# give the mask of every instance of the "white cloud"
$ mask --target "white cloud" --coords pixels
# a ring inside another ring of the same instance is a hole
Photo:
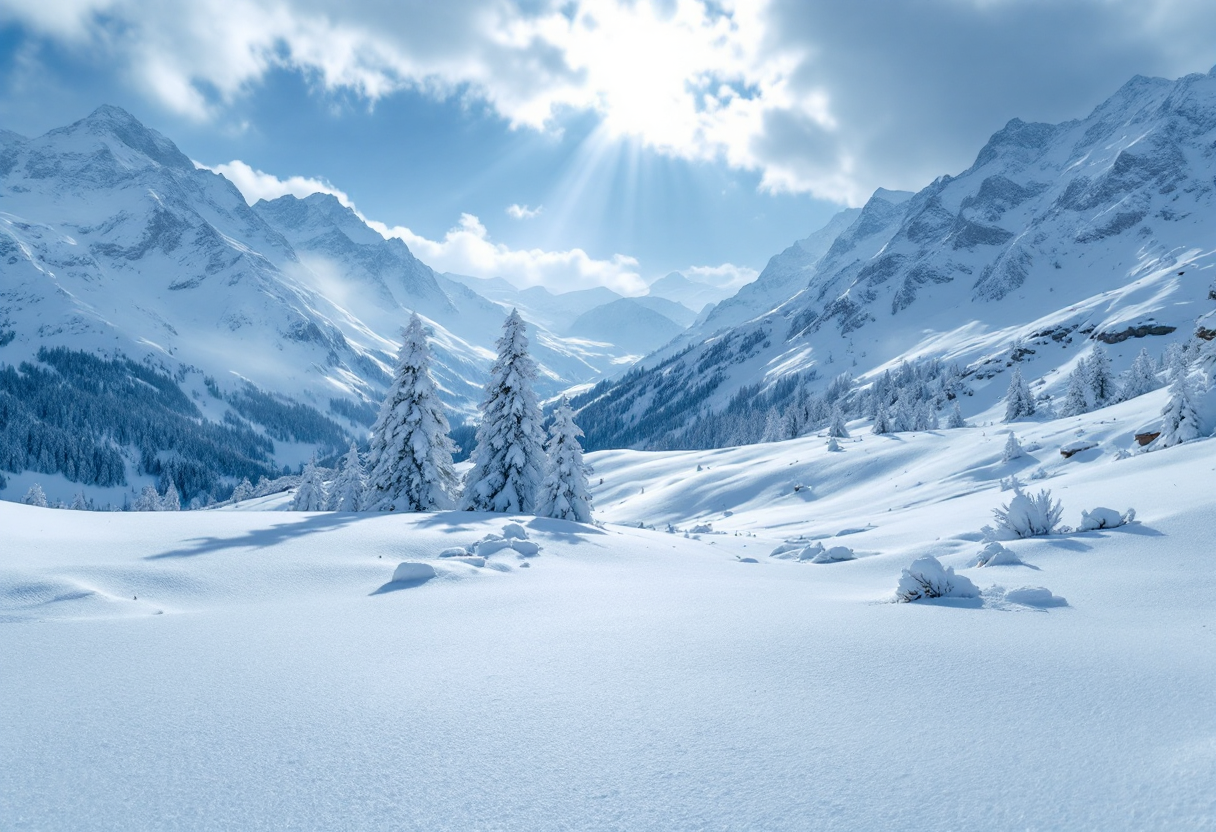
[[[334,195],[342,205],[353,209],[354,205],[347,194],[323,180],[299,176],[293,176],[283,179],[253,168],[239,159],[231,162],[210,166],[195,162],[195,166],[221,174],[235,185],[245,198],[248,204],[252,205],[261,199],[272,200],[285,195],[290,195],[300,198],[316,193],[324,193]]]
[[[534,218],[540,215],[543,210],[543,206],[538,206],[534,209],[529,208],[527,205],[513,204],[506,209],[506,213],[512,218],[517,220],[530,219]]]
[[[691,280],[709,284],[721,289],[736,289],[755,280],[760,275],[756,269],[744,266],[739,266],[729,263],[725,263],[717,266],[694,266],[682,270],[683,274]]]
[[[597,113],[605,134],[688,160],[717,161],[761,174],[762,187],[858,204],[877,186],[914,187],[968,164],[985,137],[1012,116],[1064,118],[1078,116],[1136,72],[1174,75],[1207,68],[1216,58],[1216,4],[1203,0],[875,0],[848,3],[801,0],[404,0],[351,0],[338,6],[318,0],[195,0],[185,4],[148,0],[8,0],[0,4],[0,22],[18,20],[32,30],[111,59],[146,93],[185,115],[205,120],[250,91],[272,70],[300,71],[316,90],[350,92],[372,102],[402,89],[484,102],[516,128],[553,129],[568,110]]]
[[[386,238],[400,237],[420,260],[438,271],[488,278],[500,276],[521,287],[542,285],[558,292],[604,285],[624,294],[637,294],[646,290],[635,258],[618,254],[607,260],[593,258],[581,249],[550,251],[542,249],[516,249],[492,241],[484,225],[472,214],[462,214],[459,223],[445,234],[443,240],[431,240],[403,226],[392,227],[363,215],[345,193],[322,180],[293,176],[283,179],[256,169],[238,159],[231,162],[209,166],[196,162],[196,166],[222,174],[236,185],[249,204],[290,194],[300,199],[314,193],[332,194],[344,205],[350,208],[373,229]]]

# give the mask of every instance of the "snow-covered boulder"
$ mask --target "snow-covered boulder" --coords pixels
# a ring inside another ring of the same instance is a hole
[[[417,562],[402,562],[396,568],[393,574],[392,582],[420,582],[436,577],[436,570],[429,564]]]
[[[1098,507],[1089,511],[1082,511],[1082,520],[1077,530],[1082,532],[1103,529],[1115,528],[1132,522],[1136,516],[1133,508],[1124,513],[1104,507]]]
[[[510,547],[519,554],[526,557],[531,557],[537,555],[539,551],[539,546],[535,543],[530,541],[515,539],[510,542]]]
[[[507,523],[503,528],[502,537],[508,539],[526,540],[528,536],[524,527],[518,523]]]
[[[966,577],[956,575],[952,567],[944,567],[934,556],[924,556],[913,561],[911,565],[903,570],[896,589],[896,600],[900,602],[911,602],[925,599],[940,598],[974,598],[979,596],[980,592],[977,586]]]
[[[1002,565],[1022,565],[1023,563],[1014,552],[998,542],[991,541],[968,563],[968,567],[986,567]]]

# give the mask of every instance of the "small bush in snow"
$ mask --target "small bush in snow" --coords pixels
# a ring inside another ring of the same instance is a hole
[[[1019,489],[1023,487],[1024,483],[1021,482],[1016,475],[1010,475],[1010,476],[999,479],[999,485],[1002,492]]]
[[[1099,507],[1089,511],[1082,511],[1082,519],[1077,531],[1089,531],[1114,528],[1133,522],[1135,517],[1135,509],[1130,509],[1122,514],[1115,510],[1103,507]]]
[[[947,597],[962,598],[970,598],[979,597],[979,588],[964,576],[956,575],[952,567],[945,567],[933,556],[924,556],[913,561],[911,565],[904,569],[897,585],[896,598],[898,602],[910,602],[926,599]]]
[[[986,567],[1002,565],[1019,565],[1023,563],[1014,552],[996,541],[990,542],[968,563],[968,567]]]
[[[1052,534],[1058,526],[1062,513],[1062,509],[1059,501],[1053,501],[1050,490],[1045,489],[1032,496],[1026,493],[1020,488],[1016,488],[1014,496],[1009,503],[993,511],[996,522],[995,536],[1003,539],[1032,537]]]
[[[1006,463],[1017,459],[1023,457],[1023,448],[1016,436],[1012,431],[1010,431],[1004,448],[1002,461]]]

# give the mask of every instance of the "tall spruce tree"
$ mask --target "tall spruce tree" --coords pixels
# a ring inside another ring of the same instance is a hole
[[[575,424],[572,409],[564,395],[554,413],[554,419],[549,432],[547,473],[539,491],[537,515],[585,523],[592,522],[592,501],[588,485],[587,468],[583,461],[583,452],[578,439],[584,432]]]
[[[1089,411],[1088,385],[1084,365],[1079,365],[1073,369],[1069,376],[1069,382],[1064,402],[1061,409],[1061,415],[1066,416],[1080,415]]]
[[[1200,419],[1193,401],[1193,388],[1185,367],[1177,367],[1170,388],[1170,397],[1162,411],[1163,422],[1161,434],[1152,444],[1153,449],[1168,448],[1199,437],[1201,433]]]
[[[541,411],[532,385],[536,375],[536,366],[529,354],[524,321],[513,309],[504,323],[503,334],[497,342],[498,356],[492,368],[481,409],[481,422],[477,430],[472,469],[467,473],[461,507],[466,510],[511,513],[532,513],[536,504],[537,491],[542,481],[545,461]]]
[[[362,505],[362,500],[366,487],[364,470],[356,444],[352,442],[348,451],[342,461],[340,471],[329,491],[328,500],[328,509],[332,511],[358,512]]]
[[[449,424],[429,369],[430,353],[422,321],[416,313],[411,316],[398,357],[398,364],[393,382],[373,428],[368,457],[368,475],[363,508],[373,511],[430,511],[452,508],[457,479],[451,459],[455,448],[449,436]]]
[[[1102,344],[1098,343],[1094,345],[1093,349],[1086,362],[1086,366],[1090,390],[1095,408],[1102,408],[1118,400],[1118,388],[1111,368],[1111,364],[1108,352]]]
[[[1035,411],[1035,406],[1033,397],[1019,367],[1015,367],[1010,382],[1006,397],[1007,406],[1004,422],[1011,422],[1034,415]]]

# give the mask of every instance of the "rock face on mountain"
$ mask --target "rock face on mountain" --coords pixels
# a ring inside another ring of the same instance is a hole
[[[645,360],[645,367],[579,401],[588,423],[618,425],[631,444],[676,443],[695,414],[720,409],[744,387],[764,391],[796,376],[811,390],[846,372],[861,379],[905,359],[934,356],[966,365],[994,397],[1006,381],[988,382],[1018,360],[1039,394],[1059,391],[1066,370],[1095,338],[1110,344],[1117,369],[1146,345],[1157,354],[1173,339],[1189,337],[1214,311],[1211,242],[1216,236],[1216,73],[1169,80],[1136,77],[1085,118],[1056,125],[1011,121],[988,141],[970,168],[956,176],[943,176],[913,196],[879,190],[856,215],[838,217],[808,252],[798,244],[774,258],[760,278],[671,345]],[[675,380],[698,395],[674,410],[670,386]],[[833,239],[820,255],[824,236]]]

